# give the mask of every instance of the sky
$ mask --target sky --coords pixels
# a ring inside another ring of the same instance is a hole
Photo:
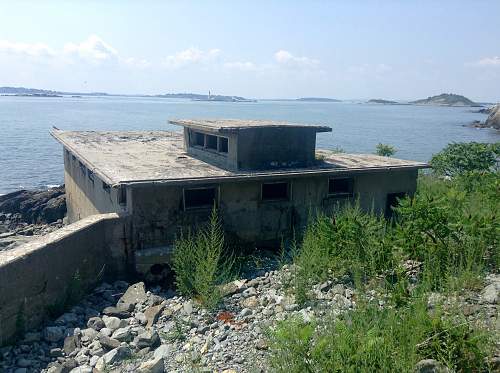
[[[362,99],[379,98],[405,100],[421,98],[445,92],[461,94],[480,102],[500,102],[500,0],[484,1],[369,0],[323,1],[266,0],[142,1],[110,0],[54,1],[0,0],[0,86],[19,86],[66,91],[136,94],[157,94],[173,92],[187,92],[237,95],[252,98],[328,97],[343,99]]]

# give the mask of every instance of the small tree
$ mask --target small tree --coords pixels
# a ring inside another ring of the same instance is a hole
[[[386,144],[379,143],[376,147],[376,154],[380,156],[390,157],[391,156],[395,154],[397,150],[393,146]]]
[[[469,142],[471,143],[451,143],[440,152],[434,155],[429,163],[433,168],[434,172],[439,175],[449,176],[451,177],[477,171],[482,172],[489,171],[496,167],[497,158],[500,154],[500,143],[491,144],[485,143]]]

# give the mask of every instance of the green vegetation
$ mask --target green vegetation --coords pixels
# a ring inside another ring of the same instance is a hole
[[[212,309],[217,307],[223,295],[220,285],[228,280],[233,266],[234,261],[230,255],[225,255],[225,244],[224,233],[215,207],[214,207],[207,225],[194,234],[190,233],[186,236],[183,236],[174,243],[173,267],[175,274],[175,282],[177,289],[181,294],[195,298],[205,307]]]
[[[379,143],[376,147],[376,154],[380,156],[384,156],[389,157],[393,156],[396,152],[397,151],[396,148],[390,145],[386,144]]]
[[[444,150],[433,156],[430,163],[435,173],[441,175],[452,177],[472,172],[488,172],[494,169],[498,170],[497,159],[500,155],[500,143],[489,144],[481,143],[472,142],[468,143],[453,143],[448,145]]]
[[[417,362],[422,359],[432,358],[457,371],[466,372],[476,372],[488,370],[485,360],[489,352],[489,339],[487,334],[472,330],[466,322],[453,320],[439,312],[429,313],[423,301],[416,301],[404,308],[381,308],[373,304],[362,304],[354,311],[337,320],[329,319],[314,323],[306,323],[298,319],[281,322],[272,333],[270,364],[274,371],[291,373],[314,372],[412,372]]]
[[[435,359],[456,372],[489,371],[486,358],[490,353],[492,338],[489,334],[471,326],[459,310],[453,309],[427,311],[427,301],[429,293],[437,291],[446,295],[480,287],[485,272],[498,270],[500,266],[498,211],[500,207],[498,170],[495,166],[495,158],[498,154],[498,145],[473,144],[452,144],[434,157],[433,162],[439,164],[434,174],[421,176],[415,197],[401,199],[391,221],[362,211],[356,206],[348,206],[331,216],[318,215],[312,218],[293,259],[294,274],[291,289],[298,304],[314,304],[312,285],[333,278],[347,278],[355,284],[358,293],[356,309],[337,319],[324,319],[314,323],[307,323],[297,320],[285,320],[270,335],[272,350],[271,364],[276,371],[299,372],[346,372],[377,371],[392,372],[411,371],[420,359]],[[421,263],[421,270],[417,284],[411,284],[403,266],[406,261]],[[370,289],[387,296],[388,304],[383,308],[369,300],[366,291]],[[454,176],[443,180],[440,175]]]

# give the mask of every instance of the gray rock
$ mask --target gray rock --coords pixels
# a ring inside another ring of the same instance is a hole
[[[418,362],[415,367],[415,372],[418,373],[448,373],[450,372],[448,368],[441,363],[433,359],[426,359]]]
[[[172,346],[163,344],[164,345],[160,345],[154,352],[154,357],[155,359],[162,358],[166,359],[170,354],[172,351]]]
[[[37,332],[27,332],[24,337],[24,341],[28,343],[40,341],[42,336],[41,333]]]
[[[57,326],[53,326],[51,327],[46,327],[43,331],[43,335],[44,339],[48,342],[53,343],[57,342],[63,339],[64,335],[64,329],[61,327]]]
[[[87,327],[90,328],[95,329],[93,330],[99,331],[103,328],[105,327],[105,323],[103,321],[100,317],[92,317],[88,320],[87,325]]]
[[[252,310],[248,308],[244,308],[240,313],[240,317],[244,317],[248,316],[252,314]]]
[[[21,358],[17,360],[16,365],[19,367],[23,368],[27,368],[33,365],[34,363],[34,361],[29,359],[23,358]]]
[[[135,305],[139,303],[144,303],[147,299],[147,295],[145,289],[144,282],[140,282],[130,286],[125,293],[119,300],[116,307],[127,307],[126,304],[130,304]]]
[[[65,353],[68,355],[77,349],[81,348],[81,343],[80,338],[78,335],[74,336],[69,336],[65,338],[64,342],[64,346],[63,348]]]
[[[115,330],[127,326],[127,321],[119,319],[118,317],[103,316],[103,318],[102,319],[106,327],[112,330]]]
[[[91,366],[86,365],[82,365],[82,366],[77,367],[71,370],[70,373],[92,373],[93,370]]]
[[[121,303],[119,307],[107,307],[103,310],[103,314],[110,316],[121,318],[121,319],[130,317],[130,313],[128,309],[128,308],[133,305]],[[124,309],[119,309],[121,308],[126,308]]]
[[[149,307],[144,311],[144,314],[147,320],[147,322],[146,326],[151,328],[153,324],[157,321],[160,314],[163,310],[164,306],[160,304],[155,306]]]
[[[156,358],[152,360],[147,361],[143,363],[139,366],[138,371],[140,373],[162,373],[165,371],[165,367],[164,360],[161,356],[160,358]]]
[[[188,301],[183,304],[182,313],[185,315],[190,315],[193,311],[193,306],[192,301]]]
[[[108,328],[104,328],[100,330],[99,335],[107,336],[109,337],[113,334],[113,330]]]
[[[147,319],[144,313],[140,312],[137,312],[134,318],[142,325],[145,325],[147,323]]]
[[[114,364],[130,356],[132,352],[128,346],[121,346],[110,351],[98,359],[95,368],[101,371],[105,370],[107,366]]]
[[[500,283],[495,282],[489,285],[484,288],[481,294],[483,300],[488,303],[493,304],[497,304],[498,300],[498,296],[500,288]]]
[[[99,341],[102,347],[108,350],[116,349],[116,348],[120,346],[121,342],[117,340],[103,335],[100,335],[99,337]]]
[[[245,298],[256,295],[257,293],[256,289],[254,287],[250,287],[246,289],[242,293]]]
[[[114,331],[112,338],[117,340],[121,342],[130,342],[133,338],[132,334],[130,330],[130,327],[126,327],[124,328],[120,328]]]
[[[135,337],[134,342],[137,348],[141,349],[147,347],[154,348],[160,345],[160,339],[158,333],[155,331],[147,331]]]

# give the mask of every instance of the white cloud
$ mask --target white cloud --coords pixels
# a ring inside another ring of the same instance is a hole
[[[315,68],[319,66],[319,60],[309,58],[304,56],[300,57],[295,56],[288,51],[284,50],[278,50],[274,55],[275,61],[280,65],[298,68]]]
[[[45,44],[41,43],[26,43],[12,42],[5,40],[0,40],[0,53],[12,54],[23,55],[33,57],[37,57],[41,56],[46,57],[50,57],[55,55],[55,52]]]
[[[257,70],[257,66],[254,63],[250,62],[227,62],[223,64],[225,68],[243,71],[253,71]]]
[[[192,47],[185,50],[178,52],[173,55],[167,56],[164,61],[165,66],[172,68],[176,68],[181,67],[192,64],[203,63],[211,62],[217,58],[221,52],[220,49],[211,49],[207,51],[203,51],[194,47]]]
[[[500,57],[498,56],[494,56],[492,57],[487,57],[482,59],[477,62],[477,65],[482,66],[500,66]]]
[[[66,44],[63,49],[63,54],[71,56],[75,56],[92,63],[98,63],[113,60],[118,58],[118,54],[117,50],[96,35],[92,35],[79,44],[71,43]]]

